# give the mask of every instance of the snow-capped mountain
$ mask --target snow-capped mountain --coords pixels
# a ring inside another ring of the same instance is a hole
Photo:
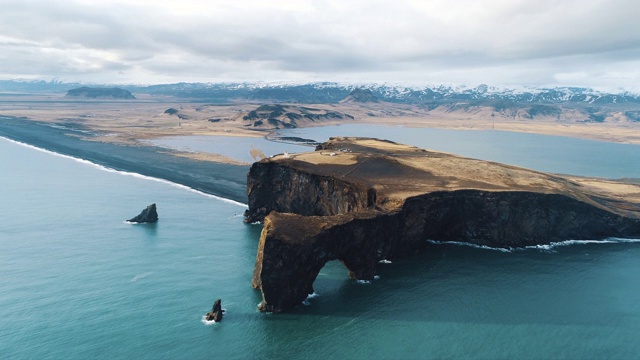
[[[408,86],[389,84],[367,84],[324,82],[309,83],[179,83],[144,86],[138,85],[122,85],[118,86],[134,93],[158,94],[223,102],[240,100],[271,102],[310,103],[337,103],[343,100],[355,89],[367,89],[375,98],[385,102],[412,104],[457,104],[464,103],[477,105],[510,102],[521,104],[557,104],[568,103],[594,105],[629,104],[640,104],[640,95],[626,92],[616,94],[597,91],[590,89],[573,87],[529,88],[525,87],[517,89],[491,86],[484,84],[473,87],[448,85]],[[0,91],[9,92],[64,92],[81,84],[55,81],[23,81],[5,80],[0,82]]]

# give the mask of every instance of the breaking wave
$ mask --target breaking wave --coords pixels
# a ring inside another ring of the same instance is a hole
[[[317,293],[313,292],[314,293],[309,294],[306,299],[302,301],[302,304],[306,306],[310,306],[311,305],[311,301],[310,300],[317,298],[319,295]]]
[[[595,244],[608,244],[631,243],[640,243],[640,239],[610,238],[602,240],[569,240],[557,242],[552,242],[548,244],[534,245],[522,247],[511,247],[507,248],[495,247],[491,247],[486,245],[482,245],[455,241],[445,241],[427,240],[428,243],[439,245],[453,245],[464,246],[481,249],[504,252],[508,253],[521,250],[529,249],[550,251],[558,247],[563,247],[576,245]]]
[[[208,326],[216,324],[216,322],[215,320],[211,320],[211,321],[206,320],[206,315],[203,315],[201,319],[201,322],[206,325]]]
[[[513,248],[508,248],[490,247],[490,246],[474,244],[465,242],[453,241],[443,241],[431,240],[427,240],[427,242],[432,244],[439,245],[453,245],[464,246],[481,249],[497,251],[504,252],[511,252],[515,249]]]
[[[608,244],[631,243],[640,243],[640,239],[609,238],[602,240],[570,240],[558,242],[553,242],[549,244],[543,245],[537,245],[524,247],[527,249],[532,249],[551,250],[557,247],[562,247],[575,245],[596,244]]]

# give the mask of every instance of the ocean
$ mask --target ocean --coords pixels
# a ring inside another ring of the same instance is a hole
[[[434,243],[427,252],[379,266],[379,279],[366,283],[349,280],[344,265],[332,261],[324,267],[313,286],[318,295],[286,314],[267,314],[257,311],[261,293],[251,288],[251,279],[261,225],[243,224],[241,215],[245,207],[240,203],[198,192],[169,182],[115,170],[0,139],[0,357],[10,359],[200,359],[211,358],[234,359],[439,359],[444,358],[519,359],[636,359],[640,353],[640,289],[637,278],[640,271],[640,243],[615,238],[609,243],[576,242],[549,247],[504,251]],[[124,223],[152,203],[157,203],[160,220],[156,225]],[[226,311],[223,323],[206,324],[202,318],[218,297]],[[576,166],[575,159],[558,156],[564,172],[579,173],[579,167],[600,167],[586,157]],[[625,162],[611,177],[633,177],[639,167]]]

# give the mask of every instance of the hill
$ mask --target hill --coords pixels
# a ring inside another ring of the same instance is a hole
[[[341,101],[342,103],[355,102],[360,103],[379,102],[379,99],[374,95],[370,89],[356,88],[344,99]]]
[[[65,97],[88,98],[96,99],[99,98],[122,99],[135,99],[135,98],[130,91],[115,87],[113,88],[91,87],[79,87],[68,91]]]
[[[348,114],[341,112],[301,106],[273,104],[271,105],[262,105],[254,110],[250,111],[243,117],[243,121],[248,122],[245,126],[262,127],[289,128],[294,128],[307,123],[319,121],[349,119],[355,118]]]

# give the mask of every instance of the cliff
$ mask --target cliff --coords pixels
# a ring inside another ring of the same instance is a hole
[[[609,237],[640,237],[640,186],[629,184],[586,182],[511,166],[429,151],[381,140],[356,138],[333,138],[312,152],[285,157],[279,156],[254,163],[248,175],[249,208],[246,214],[247,222],[264,221],[253,278],[253,286],[262,291],[261,311],[282,312],[301,302],[313,291],[313,281],[326,262],[337,259],[344,263],[352,279],[373,279],[379,260],[399,258],[426,248],[426,240],[459,241],[496,247],[519,247],[572,239],[603,239]]]

